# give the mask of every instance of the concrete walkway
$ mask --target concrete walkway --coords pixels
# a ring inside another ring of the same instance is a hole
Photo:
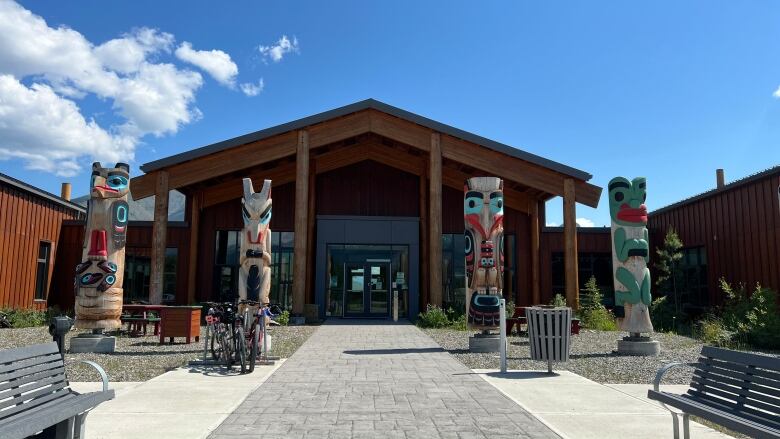
[[[557,435],[511,400],[440,348],[432,339],[410,324],[395,324],[378,321],[331,320],[317,330],[301,348],[220,425],[210,438],[244,437],[271,438],[331,437],[336,438],[384,437],[395,438],[557,438]]]
[[[253,374],[241,375],[237,373],[226,374],[221,366],[195,367],[185,367],[171,371],[145,382],[122,382],[110,383],[110,388],[115,389],[116,395],[115,399],[102,404],[90,412],[86,419],[86,439],[125,439],[156,438],[177,439],[204,438],[235,410],[248,395],[264,382],[271,373],[280,366],[278,361],[276,366],[257,366]],[[72,382],[70,387],[79,392],[97,391],[103,387],[101,382]]]
[[[672,415],[658,403],[646,397],[650,385],[625,384],[600,384],[568,371],[557,371],[557,377],[536,371],[511,371],[504,375],[488,370],[476,370],[485,380],[510,397],[565,438],[578,439],[622,439],[626,438],[643,439],[672,438]],[[691,421],[691,437],[698,439],[721,439],[730,437]],[[664,386],[664,390],[683,394],[689,386],[671,385]]]

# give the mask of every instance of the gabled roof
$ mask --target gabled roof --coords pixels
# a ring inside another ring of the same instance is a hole
[[[660,208],[649,213],[649,215],[653,215],[662,213],[691,203],[734,189],[777,174],[780,175],[780,165],[775,166],[729,183],[720,188],[716,188],[690,197]]]
[[[496,151],[552,170],[584,181],[590,180],[593,176],[586,172],[480,136],[424,117],[373,99],[367,99],[352,104],[258,131],[174,155],[144,164],[139,168],[146,173],[195,159],[234,147],[268,138],[276,135],[295,130],[360,111],[370,109],[374,109],[448,135],[468,141]]]
[[[62,198],[58,196],[4,174],[0,173],[0,182],[37,196],[53,202],[62,206],[82,213],[86,213],[86,208],[82,206]]]

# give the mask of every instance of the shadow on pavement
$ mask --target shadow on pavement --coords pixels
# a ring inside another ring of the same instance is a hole
[[[343,353],[353,355],[375,355],[398,354],[428,353],[442,352],[446,352],[442,347],[432,347],[430,348],[415,348],[383,349],[355,350],[349,350],[343,351]]]

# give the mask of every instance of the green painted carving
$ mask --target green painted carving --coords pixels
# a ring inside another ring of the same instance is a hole
[[[647,226],[646,191],[646,178],[638,177],[632,180],[622,177],[616,177],[609,182],[608,189],[610,215],[612,220],[613,262],[615,294],[616,304],[625,308],[625,316],[621,322],[621,329],[633,333],[644,333],[653,331],[649,316],[649,306],[652,302],[650,273],[647,267],[650,252]]]

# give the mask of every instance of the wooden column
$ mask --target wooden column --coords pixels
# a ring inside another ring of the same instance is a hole
[[[296,156],[295,201],[294,244],[294,268],[292,308],[293,314],[303,315],[306,293],[308,232],[308,200],[309,178],[309,144],[307,131],[301,129],[298,133],[298,140]]]
[[[163,293],[163,277],[165,257],[168,213],[169,188],[167,171],[158,171],[156,174],[155,187],[155,201],[152,238],[150,283],[149,300],[150,304],[161,304]]]
[[[440,137],[439,133],[432,133],[428,173],[429,183],[429,216],[428,220],[429,256],[428,266],[429,282],[429,303],[435,305],[442,306],[442,282],[441,278],[442,250],[441,246],[442,224],[442,161]]]
[[[531,282],[532,286],[531,305],[536,305],[541,303],[540,288],[540,281],[541,277],[540,272],[540,237],[539,214],[539,202],[533,202],[531,205],[530,222],[531,270]]]
[[[428,270],[426,269],[428,258],[428,224],[427,220],[428,216],[427,212],[428,208],[427,199],[428,185],[426,173],[424,169],[419,180],[419,202],[420,220],[419,225],[420,231],[419,246],[420,250],[419,263],[420,268],[419,273],[419,286],[420,284],[419,298],[421,306],[420,309],[424,311],[426,303],[429,303],[429,295]]]
[[[316,196],[316,167],[315,160],[310,160],[308,183],[308,203],[307,242],[307,272],[307,279],[306,286],[307,290],[306,299],[308,303],[314,303],[315,299],[314,294],[315,290],[314,281],[314,274],[316,245],[314,233],[316,221],[316,208],[315,204]]]
[[[199,239],[199,228],[201,197],[201,192],[195,192],[190,195],[190,226],[188,280],[187,303],[189,305],[194,304],[196,300],[196,289],[198,262],[197,258],[198,254]]]
[[[579,308],[578,264],[575,193],[575,188],[573,179],[568,178],[564,180],[563,213],[564,229],[564,251],[566,296],[567,304],[575,310]]]

